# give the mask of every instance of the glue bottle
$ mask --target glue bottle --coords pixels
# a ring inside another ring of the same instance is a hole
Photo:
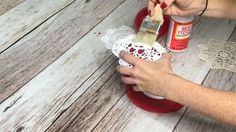
[[[177,52],[183,52],[187,48],[189,41],[191,33],[193,22],[194,17],[193,16],[187,17],[171,16],[170,19],[170,24],[167,38],[167,42],[166,46],[170,51]]]

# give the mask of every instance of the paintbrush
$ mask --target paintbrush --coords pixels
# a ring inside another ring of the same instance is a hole
[[[138,42],[146,44],[150,46],[152,46],[155,42],[159,33],[159,30],[162,25],[164,21],[163,17],[162,10],[158,4],[155,8],[155,11],[153,16],[152,17],[148,15],[148,16],[145,17],[140,27],[139,31],[134,39],[134,42]]]

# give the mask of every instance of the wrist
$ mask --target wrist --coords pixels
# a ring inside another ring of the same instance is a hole
[[[206,89],[204,88],[203,88],[199,85],[187,80],[176,75],[175,76],[171,76],[167,85],[166,86],[167,89],[164,97],[167,99],[177,102],[184,105],[189,106],[194,103],[197,103],[193,101],[198,97],[203,93],[202,91]]]
[[[165,77],[165,82],[162,87],[163,91],[163,97],[169,99],[170,99],[174,96],[171,95],[175,94],[173,88],[173,87],[175,83],[180,83],[175,81],[177,81],[179,77],[173,73],[171,73],[169,74]]]
[[[202,16],[205,12],[207,10],[208,4],[208,0],[205,0],[204,8],[203,9],[199,15],[200,16]]]
[[[208,3],[208,0],[196,0],[194,6],[195,4],[196,12],[194,15],[201,15],[199,16],[203,15],[207,7],[205,6],[207,6],[206,3]]]
[[[195,1],[190,1],[190,4],[186,4],[185,6],[181,7],[179,7],[183,10],[184,14],[183,12],[182,16],[196,16],[201,14],[205,8],[206,4],[206,0],[193,0]],[[182,3],[183,5],[185,4],[183,3]]]
[[[164,96],[165,98],[179,103],[183,103],[184,105],[184,101],[185,97],[189,96],[189,90],[193,88],[194,86],[195,88],[195,84],[178,76],[174,74],[170,76],[169,76],[168,80],[168,84],[167,82],[166,85],[165,96]]]

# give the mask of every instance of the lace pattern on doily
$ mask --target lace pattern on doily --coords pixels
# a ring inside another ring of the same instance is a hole
[[[154,47],[151,47],[142,43],[134,43],[133,40],[135,37],[135,31],[131,28],[124,26],[119,27],[121,28],[115,29],[111,29],[107,31],[107,34],[101,39],[105,42],[108,49],[112,49],[113,54],[119,58],[119,53],[122,51],[129,53],[138,58],[144,59],[152,61],[155,61],[161,58],[162,53],[165,53],[166,51],[160,44],[156,42],[153,46]],[[132,65],[121,59],[119,59],[119,64],[125,66],[132,66]]]
[[[106,35],[101,38],[102,41],[106,43],[106,47],[109,49],[113,49],[112,48],[116,41],[117,41],[126,37],[130,35],[135,35],[135,31],[131,28],[123,25],[124,26],[119,27],[121,28],[115,29],[111,29],[107,30],[107,31]]]
[[[210,64],[211,68],[222,69],[228,70],[229,71],[236,72],[236,43],[227,41],[209,40],[208,44],[202,44],[198,45],[198,46],[200,50],[199,58],[206,61]]]

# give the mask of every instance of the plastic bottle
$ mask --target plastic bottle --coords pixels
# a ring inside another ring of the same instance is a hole
[[[177,52],[183,52],[187,48],[189,41],[191,33],[193,22],[194,17],[193,16],[187,17],[171,16],[170,20],[170,24],[167,38],[167,42],[166,46],[170,51]]]

